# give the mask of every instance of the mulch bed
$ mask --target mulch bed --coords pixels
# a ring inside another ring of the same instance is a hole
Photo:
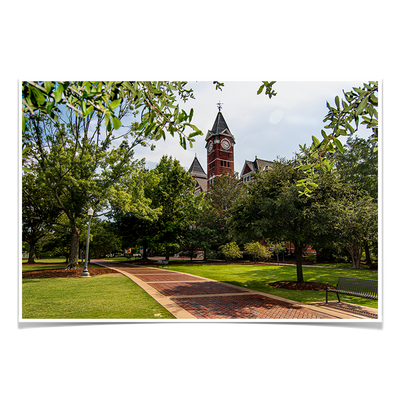
[[[83,271],[82,267],[70,270],[60,269],[52,269],[31,271],[27,271],[22,273],[22,278],[31,278],[35,279],[42,278],[48,278],[71,277],[79,277]],[[91,276],[118,273],[117,271],[111,270],[107,268],[88,268],[89,273]]]
[[[274,287],[293,290],[308,290],[321,291],[325,291],[326,286],[324,283],[316,282],[304,282],[300,283],[295,281],[276,281],[278,282],[273,282],[269,283],[269,285]],[[328,288],[334,289],[334,286],[328,284]]]

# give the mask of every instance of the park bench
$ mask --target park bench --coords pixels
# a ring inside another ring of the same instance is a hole
[[[160,259],[157,261],[157,264],[164,265],[168,265],[169,261],[168,260],[164,260]]]
[[[376,280],[356,278],[344,277],[339,277],[335,289],[328,289],[328,283],[326,283],[326,303],[328,303],[328,292],[335,292],[340,303],[339,293],[340,294],[378,300],[378,281]]]

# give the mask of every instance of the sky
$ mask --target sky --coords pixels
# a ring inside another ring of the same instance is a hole
[[[163,155],[169,155],[179,160],[182,166],[188,169],[196,155],[206,172],[206,159],[205,136],[212,127],[218,112],[217,103],[222,102],[222,113],[228,126],[236,141],[235,150],[235,171],[240,173],[246,159],[254,162],[255,157],[271,161],[275,160],[279,157],[292,158],[299,149],[299,144],[311,144],[312,135],[320,138],[324,125],[323,120],[327,112],[326,102],[333,104],[336,96],[343,98],[343,90],[349,91],[354,87],[362,87],[364,81],[277,81],[273,87],[277,95],[271,98],[264,94],[256,95],[262,81],[226,81],[222,91],[216,89],[212,82],[199,81],[189,82],[187,86],[193,88],[195,98],[180,104],[188,113],[191,107],[194,111],[193,124],[203,131],[204,136],[197,136],[193,148],[181,149],[177,137],[167,136],[167,139],[156,142],[156,150],[151,152],[149,148],[137,148],[136,158],[146,158],[147,168],[154,168]],[[357,134],[361,137],[367,137],[372,133],[362,126]]]

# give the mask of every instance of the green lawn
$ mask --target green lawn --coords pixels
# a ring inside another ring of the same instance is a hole
[[[162,319],[175,318],[165,309],[130,279],[120,274],[93,276],[89,278],[78,278],[22,279],[22,318],[27,319]],[[35,266],[37,270],[44,266]]]
[[[282,281],[296,281],[296,266],[285,266],[245,265],[194,265],[187,265],[170,265],[168,269],[192,274],[236,285],[245,287],[249,289],[267,293],[300,302],[316,302],[325,301],[325,291],[321,292],[315,291],[299,291],[277,288],[268,285],[269,282]],[[335,285],[339,276],[355,277],[378,280],[378,272],[375,270],[361,270],[333,268],[303,267],[303,275],[305,281],[313,281]],[[378,307],[378,301],[355,297],[341,296],[341,300],[355,304],[363,305],[374,308]],[[330,293],[329,300],[337,300],[336,294]]]
[[[65,263],[54,263],[54,259],[52,263],[46,263],[46,265],[31,264],[27,265],[23,263],[22,266],[22,272],[31,271],[41,270],[50,269],[63,269],[68,265],[64,262]],[[88,269],[89,267],[100,268],[106,268],[99,265],[92,264],[88,263]],[[83,270],[83,265],[81,267]]]
[[[66,265],[66,261],[65,257],[63,258],[59,258],[47,259],[43,259],[35,260],[37,264],[38,263],[65,263]],[[25,259],[21,261],[23,262],[21,263],[26,264],[28,260],[26,259]]]

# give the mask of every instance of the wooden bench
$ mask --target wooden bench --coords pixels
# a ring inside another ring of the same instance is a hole
[[[339,294],[341,294],[378,300],[378,281],[376,280],[356,278],[344,277],[339,277],[335,289],[328,289],[328,283],[326,283],[326,303],[328,303],[328,292],[332,292],[336,293],[339,303],[340,301]]]
[[[168,260],[164,260],[160,259],[157,261],[157,264],[164,265],[168,265],[169,261]]]

